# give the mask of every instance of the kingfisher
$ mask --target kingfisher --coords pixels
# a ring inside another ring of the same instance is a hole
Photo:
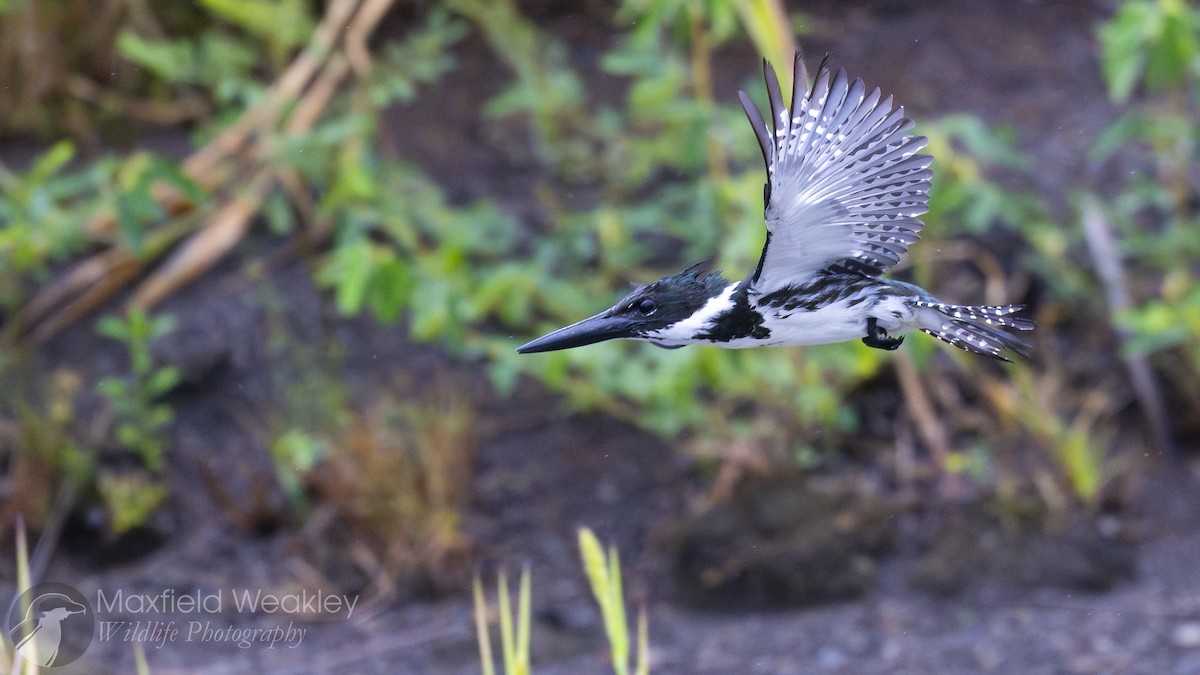
[[[909,330],[920,330],[965,351],[1007,361],[1008,351],[1028,357],[1031,347],[1005,330],[1032,330],[1036,323],[1016,315],[1024,305],[971,306],[943,302],[917,285],[882,277],[918,239],[928,207],[932,156],[920,153],[928,139],[907,133],[914,123],[877,88],[868,91],[861,79],[850,80],[843,68],[833,74],[825,57],[811,86],[801,52],[795,55],[793,96],[789,110],[772,66],[763,62],[771,126],[744,91],[738,95],[762,152],[768,174],[764,189],[766,240],[755,270],[741,281],[730,281],[702,264],[639,287],[605,311],[531,341],[516,350],[522,354],[573,348],[613,339],[643,340],[668,349],[698,344],[730,348],[826,344],[859,339],[870,348],[897,350]]]

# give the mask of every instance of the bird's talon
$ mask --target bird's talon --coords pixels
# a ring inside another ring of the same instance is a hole
[[[904,340],[904,335],[894,338],[890,338],[886,330],[878,326],[876,319],[872,317],[867,319],[867,336],[862,338],[862,342],[866,345],[870,347],[887,350],[894,350],[898,348]]]

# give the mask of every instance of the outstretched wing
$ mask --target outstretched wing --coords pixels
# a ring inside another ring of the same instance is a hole
[[[795,80],[791,111],[785,105],[775,71],[763,61],[772,123],[770,127],[744,91],[738,94],[758,138],[767,167],[768,179],[765,190],[766,245],[751,281],[757,291],[765,292],[803,283],[824,270],[844,270],[875,276],[896,264],[909,245],[918,240],[923,224],[918,217],[927,211],[931,156],[918,154],[928,140],[904,133],[913,126],[900,107],[893,110],[891,97],[882,100],[879,88],[868,93],[860,78],[850,82],[843,69],[832,75],[823,60],[811,91],[801,56],[797,51],[794,68]]]

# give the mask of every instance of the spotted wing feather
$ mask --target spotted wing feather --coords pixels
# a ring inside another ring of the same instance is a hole
[[[768,172],[765,194],[765,215],[768,237],[758,267],[751,280],[757,290],[765,292],[800,283],[828,269],[878,275],[896,264],[924,227],[919,217],[927,211],[931,156],[919,154],[927,139],[906,133],[913,125],[901,108],[893,109],[891,97],[882,98],[878,88],[868,91],[860,79],[850,80],[843,69],[833,74],[823,61],[811,90],[801,57],[797,52],[792,109],[787,109],[774,69],[764,63],[771,118],[770,126],[744,92],[740,98],[762,149]]]

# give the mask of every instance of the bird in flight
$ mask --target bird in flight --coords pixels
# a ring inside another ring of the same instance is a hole
[[[918,239],[928,207],[932,156],[920,154],[928,139],[906,133],[914,124],[876,88],[869,92],[860,78],[850,81],[843,69],[833,74],[823,60],[812,88],[799,51],[794,64],[794,90],[789,110],[773,69],[763,61],[771,125],[743,91],[738,96],[757,137],[768,171],[764,188],[766,241],[755,271],[736,283],[698,266],[641,286],[606,311],[538,338],[516,349],[521,354],[573,348],[612,339],[644,340],[669,349],[698,343],[730,348],[837,343],[859,338],[868,346],[892,351],[901,345],[905,332],[917,329],[964,350],[1006,361],[1008,351],[1028,357],[1031,346],[1001,329],[1032,330],[1035,322],[1015,315],[1024,305],[967,306],[942,302],[917,285],[882,277]]]

